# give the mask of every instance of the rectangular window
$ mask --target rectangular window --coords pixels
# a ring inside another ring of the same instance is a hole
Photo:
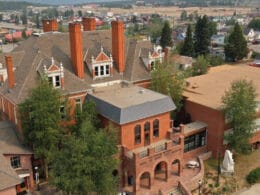
[[[136,125],[134,131],[135,129],[135,144],[140,144],[141,142],[141,126],[140,125]]]
[[[106,65],[106,75],[110,75],[110,66],[108,65]]]
[[[100,66],[100,76],[103,76],[104,74],[104,66]]]
[[[206,145],[206,130],[203,131],[197,134],[186,137],[184,141],[184,152],[187,152],[193,150],[202,146]]]
[[[95,69],[95,76],[99,76],[99,67],[95,67],[94,71]]]
[[[75,100],[76,108],[80,110],[82,110],[81,101],[81,99],[80,98],[76,98]]]
[[[55,87],[59,87],[60,85],[60,76],[55,76]]]
[[[65,108],[64,106],[60,106],[60,113],[61,119],[64,119],[66,115]]]
[[[14,156],[10,158],[11,164],[12,167],[16,169],[17,168],[21,167],[20,158],[20,156]]]

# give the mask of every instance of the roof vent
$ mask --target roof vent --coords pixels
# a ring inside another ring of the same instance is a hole
[[[145,93],[145,90],[144,89],[140,89],[139,92],[141,94]]]

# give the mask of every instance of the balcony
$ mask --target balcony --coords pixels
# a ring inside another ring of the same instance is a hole
[[[176,150],[176,151],[181,149],[181,138],[180,138],[172,140],[166,139],[161,140],[148,146],[142,147],[137,148],[132,150],[128,150],[125,146],[124,148],[124,152],[125,156],[126,157],[130,160],[140,160],[144,159],[164,153],[164,155],[167,155],[167,151],[171,150]]]

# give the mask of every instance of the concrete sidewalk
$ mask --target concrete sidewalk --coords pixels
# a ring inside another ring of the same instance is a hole
[[[260,183],[259,183],[257,184],[256,184],[252,186],[248,189],[244,189],[240,191],[233,194],[234,195],[259,195],[260,193]]]

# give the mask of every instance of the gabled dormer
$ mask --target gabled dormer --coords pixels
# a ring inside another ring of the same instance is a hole
[[[90,58],[92,59],[86,61],[89,70],[90,70],[93,79],[95,79],[112,76],[113,72],[113,59],[111,53],[109,56],[104,50],[102,46],[100,50],[97,54],[96,52],[96,54],[92,52]]]
[[[51,64],[49,67],[48,65],[44,65],[44,72],[45,74],[48,78],[49,83],[53,85],[53,87],[58,88],[64,88],[64,71],[62,63],[59,64],[61,65],[57,65],[54,60],[54,58],[51,59]],[[48,68],[46,67],[48,66]]]
[[[154,70],[156,63],[162,63],[164,58],[164,52],[162,52],[162,50],[161,46],[156,46],[154,45],[153,49],[142,48],[140,54],[140,56],[145,66],[148,70]]]

